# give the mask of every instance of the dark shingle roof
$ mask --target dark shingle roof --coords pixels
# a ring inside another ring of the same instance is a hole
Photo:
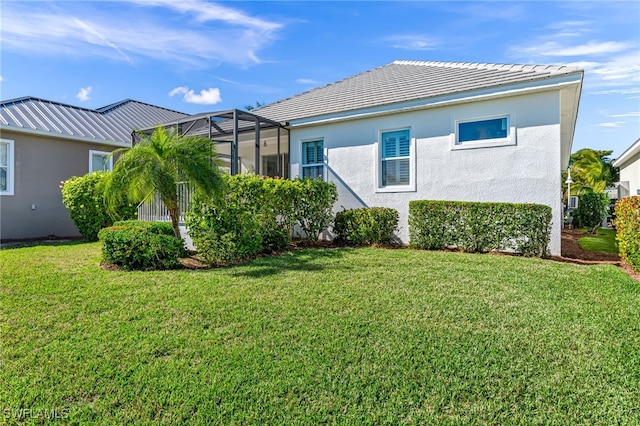
[[[322,116],[437,97],[442,96],[522,83],[581,72],[579,68],[563,66],[514,65],[471,63],[408,61],[397,61],[321,87],[291,97],[254,110],[256,114],[278,121],[291,121],[299,119]]]
[[[106,143],[129,144],[132,130],[155,126],[162,123],[188,117],[188,115],[160,107],[128,99],[99,109],[93,110],[33,97],[25,97],[0,102],[0,128],[8,130],[31,131],[42,133],[50,133],[54,136],[87,139]]]

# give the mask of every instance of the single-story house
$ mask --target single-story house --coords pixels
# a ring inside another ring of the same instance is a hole
[[[60,187],[61,182],[73,176],[81,176],[92,171],[111,168],[111,163],[105,160],[109,153],[118,148],[131,146],[131,130],[149,127],[188,116],[182,113],[132,100],[126,100],[94,110],[82,108],[32,97],[26,97],[0,102],[0,239],[7,240],[47,237],[53,235],[60,237],[74,237],[80,235],[62,202]]]
[[[368,206],[387,206],[400,212],[400,239],[408,241],[408,206],[410,200],[427,199],[536,203],[551,206],[553,214],[550,253],[560,254],[562,216],[561,171],[567,167],[572,145],[584,72],[576,67],[413,61],[396,61],[391,63],[247,112],[234,110],[188,116],[175,116],[162,123],[189,135],[208,135],[225,160],[230,173],[252,172],[264,175],[287,177],[319,177],[336,183],[339,194],[336,210]],[[151,120],[145,130],[152,131],[158,120]]]
[[[618,198],[621,198],[633,195],[640,195],[640,138],[639,138],[613,162],[613,167],[620,167],[620,181],[618,185]]]
[[[576,67],[409,61],[396,62],[332,83],[253,110],[248,114],[237,110],[193,116],[167,124],[179,126],[190,134],[208,134],[228,161],[232,173],[246,171],[288,177],[321,177],[336,184],[340,195],[335,210],[372,206],[391,206],[400,212],[400,239],[408,241],[408,205],[411,200],[426,199],[536,203],[551,206],[553,214],[550,253],[560,255],[562,212],[561,171],[567,167],[572,145],[584,72]]]

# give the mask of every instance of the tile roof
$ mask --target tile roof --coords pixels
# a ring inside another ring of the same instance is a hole
[[[80,138],[105,143],[129,144],[132,130],[155,126],[162,123],[188,117],[188,115],[160,107],[128,99],[99,109],[93,110],[33,97],[24,97],[0,102],[0,128],[7,130],[31,131],[41,133],[48,133],[60,137]]]
[[[391,63],[256,109],[251,112],[273,120],[286,121],[315,117],[432,98],[439,96],[455,94],[522,83],[582,72],[580,68],[563,66],[519,65],[422,61],[396,61]]]

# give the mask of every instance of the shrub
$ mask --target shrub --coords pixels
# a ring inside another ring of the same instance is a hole
[[[104,262],[118,266],[128,270],[174,269],[181,266],[178,259],[186,255],[183,241],[175,237],[171,223],[161,223],[130,221],[124,221],[103,229],[99,233],[99,237],[103,244],[102,250]]]
[[[621,199],[617,202],[615,208],[616,220],[615,218],[616,234],[620,256],[631,265],[634,270],[640,271],[640,196],[632,196]]]
[[[336,242],[341,243],[360,245],[365,244],[388,244],[394,242],[398,226],[399,215],[398,211],[392,208],[380,207],[374,207],[370,208],[360,208],[342,211],[337,213],[335,218],[334,231],[336,235]]]
[[[337,190],[335,184],[318,179],[298,179],[293,182],[295,189],[294,194],[294,214],[304,234],[304,238],[310,240],[317,240],[319,234],[330,226],[334,219],[332,210],[334,205],[337,200]]]
[[[211,265],[225,265],[236,261],[254,256],[263,250],[260,224],[255,213],[244,209],[242,204],[225,203],[222,206],[209,200],[203,200],[200,195],[195,195],[191,210],[187,215],[187,228],[201,259]]]
[[[585,227],[589,228],[591,233],[595,233],[607,214],[609,205],[609,199],[606,193],[589,192],[582,195],[577,209],[574,214],[575,225],[579,227]]]
[[[187,214],[187,228],[200,257],[209,264],[223,265],[254,256],[260,253],[282,250],[289,246],[294,224],[299,223],[309,238],[314,238],[332,222],[331,208],[337,197],[335,185],[321,181],[299,180],[294,181],[253,175],[225,175],[224,179],[225,183],[225,195],[219,199],[208,199],[197,193]]]
[[[485,252],[493,250],[513,251],[528,256],[547,256],[551,224],[551,207],[533,204],[492,203],[416,200],[409,203],[409,225],[410,247],[426,249],[435,249],[456,248],[463,251],[478,252]]]
[[[138,207],[125,201],[115,208],[117,213],[112,214],[107,211],[104,201],[102,184],[108,172],[98,171],[79,177],[72,177],[62,183],[61,190],[63,203],[68,210],[72,220],[83,237],[90,241],[97,241],[100,229],[113,225],[114,220],[135,218]]]

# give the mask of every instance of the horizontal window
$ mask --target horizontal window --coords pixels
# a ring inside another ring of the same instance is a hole
[[[515,145],[515,132],[511,125],[509,115],[471,120],[458,120],[455,124],[455,134],[454,149],[458,149],[510,145]]]

